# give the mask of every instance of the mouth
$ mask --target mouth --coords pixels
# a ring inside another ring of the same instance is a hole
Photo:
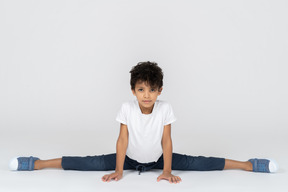
[[[150,103],[152,101],[150,100],[143,100],[144,103]]]

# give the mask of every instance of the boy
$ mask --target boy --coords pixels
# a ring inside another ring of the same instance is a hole
[[[190,170],[207,171],[229,169],[240,169],[248,171],[261,172],[276,172],[278,168],[277,164],[273,161],[266,159],[251,159],[245,162],[213,157],[206,157],[200,156],[196,157],[174,153],[172,153],[171,124],[176,120],[171,105],[165,101],[157,100],[163,89],[163,73],[161,68],[154,62],[141,62],[132,68],[130,82],[132,93],[138,99],[129,102],[123,103],[121,109],[118,113],[116,119],[120,124],[120,131],[116,146],[116,153],[98,156],[76,157],[63,157],[58,159],[46,160],[41,160],[35,157],[21,157],[13,159],[10,163],[10,169],[19,171],[28,170],[37,170],[45,168],[62,168],[66,170],[98,171],[115,170],[115,172],[105,175],[101,178],[105,182],[113,180],[119,181],[123,175],[123,170],[132,169],[138,170],[139,174],[143,171],[147,171],[151,169],[163,169],[162,174],[157,178],[157,182],[163,179],[167,180],[171,183],[179,183],[181,178],[172,174],[171,170]]]

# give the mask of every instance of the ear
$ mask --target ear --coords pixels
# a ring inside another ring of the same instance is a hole
[[[158,89],[158,95],[161,95],[163,88],[164,87],[162,87]]]
[[[131,89],[132,92],[135,97],[136,95],[135,94],[135,90]]]

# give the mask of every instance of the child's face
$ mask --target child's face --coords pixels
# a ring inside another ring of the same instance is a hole
[[[161,88],[159,89],[150,87],[147,82],[137,82],[135,86],[135,90],[132,90],[133,94],[134,95],[136,96],[139,104],[142,108],[148,109],[152,108],[154,104],[157,99],[158,96],[160,95],[163,88]]]

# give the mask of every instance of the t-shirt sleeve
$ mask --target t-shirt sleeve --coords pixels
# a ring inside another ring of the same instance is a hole
[[[123,124],[127,125],[127,107],[126,109],[125,104],[122,104],[121,108],[120,109],[117,114],[116,118],[116,122],[117,121]]]
[[[164,125],[167,125],[172,123],[176,121],[177,119],[175,116],[171,105],[168,103],[165,119],[164,121]]]

